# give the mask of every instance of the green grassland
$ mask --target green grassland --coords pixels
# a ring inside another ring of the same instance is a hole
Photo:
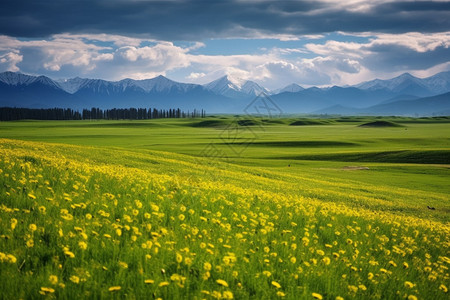
[[[201,299],[236,298],[335,299],[340,296],[346,299],[447,299],[449,286],[450,206],[450,118],[382,118],[354,117],[257,119],[238,116],[213,116],[205,119],[166,119],[139,121],[25,121],[0,122],[0,292],[4,299],[51,297],[63,298],[178,298]]]

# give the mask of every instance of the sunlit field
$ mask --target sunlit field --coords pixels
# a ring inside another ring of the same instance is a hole
[[[390,118],[388,126],[358,126],[375,120],[368,118],[325,119],[296,119],[244,120],[230,116],[199,119],[135,121],[0,122],[0,299],[45,298],[234,299],[448,299],[450,284],[450,184],[450,153],[449,122],[448,118],[422,119]]]

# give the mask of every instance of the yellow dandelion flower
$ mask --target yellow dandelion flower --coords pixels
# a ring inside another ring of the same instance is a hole
[[[210,278],[210,273],[211,272],[207,271],[203,274],[202,278],[204,278],[202,279],[206,281],[207,280]]]
[[[348,288],[350,292],[356,293],[358,291],[358,287],[357,287],[353,285],[348,285]]]
[[[444,291],[442,292],[447,293],[448,292],[448,288],[443,284],[442,284],[439,286],[439,290]]]
[[[110,287],[109,287],[108,291],[113,292],[118,291],[122,288],[119,286],[112,286]]]
[[[69,257],[72,258],[76,257],[74,256],[76,255],[72,252],[67,250],[68,251],[64,251],[64,254]]]
[[[81,240],[78,244],[78,245],[81,250],[86,250],[88,246],[86,242],[82,241]]]
[[[16,227],[18,222],[17,219],[13,218],[11,220],[11,230],[14,230]]]
[[[126,269],[128,268],[128,264],[125,262],[119,261],[119,263],[118,263],[121,268]]]
[[[151,279],[148,279],[144,280],[144,283],[149,284],[153,284],[154,282],[155,281]]]
[[[212,265],[208,262],[205,262],[203,266],[204,270],[206,271],[210,271],[212,269]]]
[[[271,272],[266,270],[267,271],[264,271],[261,273],[267,277],[269,277],[273,274]]]
[[[8,254],[7,253],[6,258],[9,263],[15,263],[17,262],[17,258],[13,255],[12,254]]]
[[[271,283],[274,287],[279,288],[281,288],[281,286],[278,282],[274,281],[271,282]]]
[[[176,253],[176,259],[177,263],[181,263],[183,260],[183,258],[181,254],[180,253]]]
[[[34,245],[34,241],[32,239],[28,239],[30,240],[27,240],[26,245],[28,248],[32,248]]]
[[[365,285],[361,284],[357,286],[359,287],[358,288],[363,291],[366,291],[367,289],[367,287]]]
[[[414,295],[409,295],[407,299],[408,300],[418,300],[418,298]]]
[[[169,282],[165,281],[162,282],[157,286],[162,287],[170,285],[169,284]]]
[[[38,206],[40,207],[38,208],[40,212],[40,213],[45,214],[46,214],[46,207],[42,206]]]
[[[224,291],[222,294],[222,298],[225,299],[234,299],[234,296],[232,292],[230,291]]]
[[[373,273],[369,272],[368,274],[368,278],[369,280],[373,279],[374,275]]]
[[[184,221],[185,219],[185,215],[183,214],[179,214],[178,218],[180,221]]]
[[[278,297],[284,297],[287,295],[281,291],[278,291],[277,294]]]
[[[29,227],[30,231],[34,232],[35,231],[37,230],[37,226],[34,224],[30,224]]]
[[[50,275],[49,277],[49,281],[52,285],[56,285],[58,282],[58,277],[55,275]]]
[[[36,196],[34,194],[30,193],[28,193],[28,197],[34,200],[36,199]]]
[[[337,300],[344,300],[344,298],[340,296],[338,296],[334,299]]]
[[[69,280],[76,284],[78,284],[80,282],[80,278],[77,276],[74,275],[70,277]]]
[[[117,228],[115,232],[116,232],[116,235],[120,237],[121,235],[122,237],[122,230],[119,228]]]
[[[331,262],[331,261],[329,257],[324,257],[322,260],[322,261],[325,265],[329,265]]]
[[[405,281],[404,286],[407,288],[413,288],[415,286],[412,282],[408,281]]]
[[[322,300],[323,298],[324,297],[320,294],[316,293],[312,293],[312,297],[315,299],[317,299]]]
[[[291,257],[290,260],[291,263],[295,264],[297,260],[296,261],[296,257]]]
[[[316,251],[317,254],[323,256],[325,255],[324,251],[319,249],[319,250]]]
[[[218,284],[225,287],[228,287],[228,283],[226,281],[221,279],[218,279],[216,280],[217,284]]]
[[[53,293],[56,291],[52,288],[46,287],[41,287],[41,288],[40,290],[45,293]]]

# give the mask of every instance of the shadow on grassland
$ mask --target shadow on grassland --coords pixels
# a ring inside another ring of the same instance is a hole
[[[450,164],[450,150],[402,150],[398,151],[363,152],[339,153],[313,154],[290,156],[275,157],[279,159],[302,160],[327,161],[370,162],[406,163],[429,164]],[[269,158],[276,158],[274,157],[266,157]]]

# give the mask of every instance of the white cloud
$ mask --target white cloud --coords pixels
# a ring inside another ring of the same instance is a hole
[[[182,46],[169,42],[102,34],[85,34],[81,35],[65,34],[56,35],[47,40],[23,40],[0,35],[0,69],[49,75],[55,77],[69,77],[82,76],[116,80],[127,78],[142,79],[170,73],[174,80],[205,83],[224,75],[230,75],[244,79],[251,79],[270,89],[278,88],[294,82],[304,86],[313,85],[352,84],[405,71],[420,74],[449,68],[448,61],[442,61],[446,56],[426,62],[426,59],[415,59],[423,62],[420,68],[412,64],[409,56],[413,54],[420,58],[429,58],[433,52],[450,48],[450,32],[424,34],[411,32],[402,34],[368,33],[338,33],[343,39],[320,42],[312,40],[305,45],[289,43],[289,47],[260,47],[256,54],[225,55],[198,54],[208,47],[208,42],[197,42]],[[356,41],[355,36],[365,38],[362,42]],[[322,36],[313,36],[308,39],[324,38]]]
[[[434,51],[438,47],[442,47],[449,48],[450,44],[450,32],[435,33],[429,34],[425,34],[417,32],[409,32],[411,33],[399,34],[377,34],[367,46],[369,48],[379,46],[388,46],[393,45],[398,46],[402,46],[421,53],[425,52]]]
[[[0,56],[0,70],[3,71],[10,71],[15,72],[20,71],[20,68],[16,65],[19,63],[23,60],[23,56],[21,55],[17,52],[10,52]]]
[[[199,73],[193,72],[189,74],[186,78],[187,79],[196,80],[205,76],[207,74],[203,73]]]

